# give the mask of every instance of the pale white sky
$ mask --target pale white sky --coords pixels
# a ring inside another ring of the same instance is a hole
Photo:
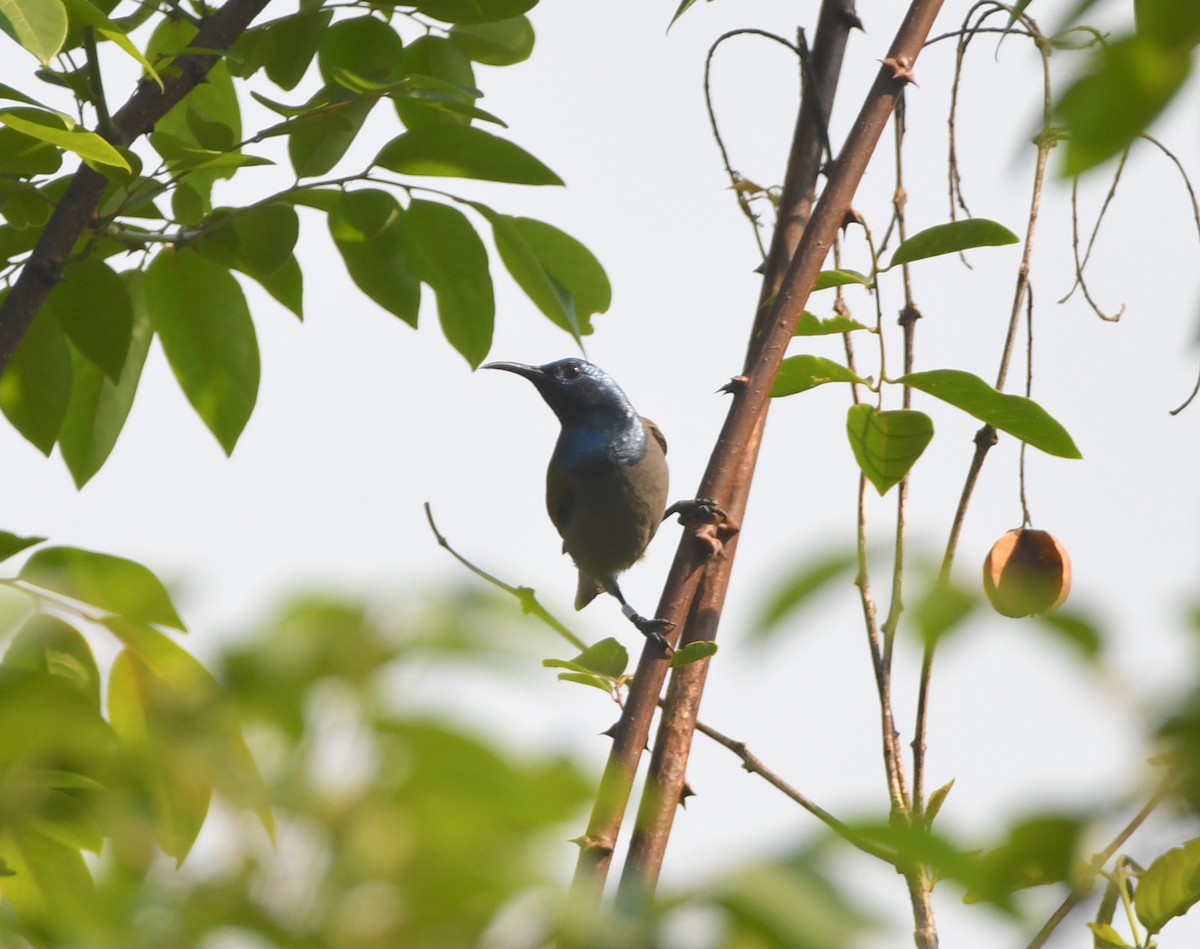
[[[432,543],[420,505],[427,499],[458,549],[509,581],[531,586],[586,639],[615,635],[635,649],[638,637],[604,599],[576,617],[570,610],[575,578],[543,510],[542,477],[557,425],[530,387],[492,373],[474,375],[438,334],[430,297],[418,333],[380,310],[352,287],[321,221],[304,220],[305,325],[247,283],[264,363],[257,410],[229,461],[192,413],[155,345],[127,429],[105,469],[79,493],[57,455],[47,461],[8,428],[0,428],[5,528],[140,559],[173,584],[197,653],[263,617],[281,596],[301,590],[347,591],[385,601],[475,582]],[[1194,673],[1195,660],[1184,619],[1197,587],[1197,408],[1169,418],[1195,380],[1198,242],[1184,190],[1166,160],[1143,147],[1130,163],[1090,271],[1096,298],[1127,313],[1119,325],[1101,323],[1078,298],[1055,305],[1072,283],[1068,190],[1055,184],[1046,200],[1035,265],[1035,398],[1070,430],[1086,459],[1076,463],[1029,452],[1028,489],[1035,525],[1057,534],[1073,556],[1075,586],[1069,605],[1100,619],[1109,631],[1109,678],[1090,674],[1028,622],[981,617],[939,653],[933,691],[929,786],[958,781],[941,815],[944,826],[980,842],[1029,809],[1090,806],[1119,793],[1141,794],[1136,772],[1147,752],[1136,716]],[[587,348],[668,435],[675,497],[693,493],[727,406],[713,391],[738,370],[757,291],[755,244],[728,191],[703,108],[701,81],[706,47],[725,30],[750,25],[789,35],[818,5],[763,2],[699,4],[666,35],[672,4],[544,3],[532,13],[539,44],[529,64],[479,72],[485,107],[510,123],[506,133],[565,178],[567,190],[430,182],[560,226],[590,246],[609,270],[615,300]],[[855,591],[848,583],[828,594],[766,649],[746,642],[746,628],[764,597],[795,563],[851,545],[857,476],[844,432],[847,392],[831,385],[774,405],[701,717],[750,746],[806,793],[842,817],[882,813],[885,801],[874,694]],[[1036,58],[1025,41],[979,42],[965,79],[960,125],[965,185],[973,212],[1024,232],[1039,91]],[[663,879],[668,888],[811,838],[816,823],[701,739],[693,752],[690,781],[698,793],[678,819]],[[919,368],[960,367],[994,379],[1019,247],[973,252],[973,271],[948,258],[915,268]],[[459,689],[450,701],[429,683],[408,682],[400,702],[428,703],[524,746],[569,748],[599,769],[612,712],[599,692],[561,684],[533,664],[518,686]],[[714,83],[719,115],[735,167],[760,184],[780,181],[794,114],[795,67],[781,46],[741,37],[718,52]],[[908,104],[910,228],[947,221],[945,120],[953,44],[941,43],[922,56]],[[978,423],[920,396],[938,434],[914,470],[910,519],[913,550],[940,554]],[[989,544],[1020,521],[1015,441],[1006,437],[990,455],[963,534],[956,576],[974,583]],[[500,273],[495,358],[540,362],[571,353],[572,345]],[[832,133],[840,139],[889,44],[901,4],[860,3],[867,34],[852,37]],[[842,867],[891,926],[872,946],[905,945],[910,925],[899,878],[851,854]],[[1012,946],[1011,934],[948,887],[935,894],[944,946]],[[622,586],[643,612],[653,608],[679,532],[669,525]],[[1154,128],[1193,170],[1200,170],[1194,93]],[[910,739],[918,652],[903,631],[896,672],[899,729]],[[882,233],[892,186],[889,157],[873,169],[854,204]],[[256,195],[282,186],[284,169],[249,169],[243,176]],[[1149,829],[1127,849],[1144,861],[1174,838]],[[874,538],[887,541],[892,496],[874,504]],[[1193,922],[1168,928],[1162,946],[1187,945],[1199,930]],[[1056,946],[1091,946],[1080,914]],[[4,57],[0,80],[21,85],[28,64]],[[1046,27],[1070,4],[1041,0],[1032,7]],[[901,306],[897,278],[885,281],[885,324]],[[953,29],[970,4],[947,2],[939,30]],[[546,656],[569,654],[549,633],[530,625]],[[393,132],[381,124],[359,152],[369,156]],[[1082,191],[1093,210],[1107,185],[1098,175]],[[850,243],[845,265],[867,270],[861,245]],[[850,297],[859,320],[874,318],[869,297]],[[836,358],[841,342],[828,337],[811,350]],[[829,293],[809,307],[827,316]],[[1037,895],[1049,911],[1061,894]],[[860,369],[873,372],[863,340]]]

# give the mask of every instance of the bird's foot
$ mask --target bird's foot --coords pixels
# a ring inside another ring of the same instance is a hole
[[[717,501],[711,498],[696,498],[676,501],[666,509],[663,520],[678,515],[682,524],[687,525],[702,523],[719,524],[727,520],[727,514]]]
[[[626,605],[623,605],[623,613],[631,622],[645,637],[661,646],[666,656],[670,657],[674,653],[674,649],[663,635],[676,627],[671,620],[644,617],[637,613]]]
[[[729,518],[727,512],[712,498],[694,498],[675,502],[666,511],[664,519],[673,515],[678,515],[682,525],[693,528],[694,538],[706,547],[708,557],[715,557],[722,554],[725,540],[737,533],[739,529]]]

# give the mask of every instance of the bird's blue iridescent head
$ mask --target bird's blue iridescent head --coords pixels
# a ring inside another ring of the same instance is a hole
[[[563,460],[583,462],[584,458],[602,453],[613,459],[631,463],[641,457],[645,449],[645,431],[633,407],[617,383],[598,366],[577,357],[569,357],[539,366],[510,362],[492,362],[483,367],[513,372],[530,380],[562,423],[563,433],[558,450],[568,456]]]

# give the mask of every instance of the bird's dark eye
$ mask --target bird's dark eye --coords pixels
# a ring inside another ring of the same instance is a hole
[[[581,374],[582,370],[580,366],[576,364],[567,364],[562,367],[561,372],[562,378],[569,380],[578,378]]]

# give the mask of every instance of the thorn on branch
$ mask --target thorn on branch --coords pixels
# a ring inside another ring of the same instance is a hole
[[[912,61],[905,56],[889,57],[881,61],[882,65],[890,69],[894,80],[907,84],[917,85],[912,69]]]
[[[749,380],[748,376],[742,374],[731,377],[730,380],[716,391],[717,393],[734,394],[744,390],[748,384]]]
[[[688,798],[696,795],[689,783],[685,780],[680,792],[679,801],[679,806],[686,809],[686,802]]]
[[[851,225],[865,226],[864,217],[852,207],[848,207],[843,217],[841,225],[841,230],[845,233]]]
[[[613,850],[612,846],[604,843],[593,837],[587,834],[571,839],[570,842],[579,846],[582,851],[604,855],[611,854]]]

